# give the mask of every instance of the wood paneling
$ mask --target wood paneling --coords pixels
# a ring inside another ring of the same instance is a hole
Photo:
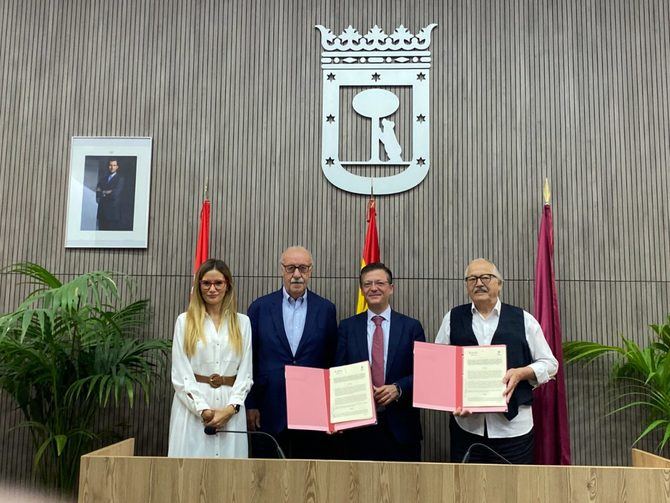
[[[564,467],[390,463],[286,460],[250,460],[178,459],[123,456],[113,457],[92,454],[82,458],[79,502],[116,501],[145,503],[169,501],[291,502],[403,502],[410,501],[433,502],[501,502],[652,501],[657,502],[670,501],[670,470],[654,468]]]
[[[431,85],[431,169],[425,181],[408,193],[378,198],[381,255],[398,277],[394,307],[421,320],[431,340],[447,308],[466,300],[461,279],[468,260],[482,255],[496,261],[505,276],[504,300],[531,310],[535,255],[543,178],[552,182],[558,286],[565,339],[615,341],[620,332],[643,342],[647,324],[662,321],[669,310],[669,138],[670,8],[665,0],[472,0],[365,0],[193,1],[173,0],[2,0],[0,8],[0,265],[30,259],[66,277],[99,268],[136,275],[142,295],[151,296],[156,314],[149,335],[168,339],[187,296],[202,188],[208,179],[212,204],[212,253],[226,259],[236,276],[242,312],[252,299],[279,286],[277,261],[283,247],[297,243],[310,247],[315,257],[314,289],[336,302],[340,319],[354,312],[357,269],[363,241],[366,198],[342,192],[329,184],[320,170],[321,79],[319,35],[313,25],[321,23],[338,33],[350,24],[364,33],[376,23],[388,33],[402,23],[414,32],[434,21]],[[70,139],[73,135],[151,136],[154,144],[148,249],[144,250],[64,250]],[[642,418],[635,416],[607,416],[607,362],[567,372],[574,461],[581,464],[625,464]],[[105,414],[105,421],[127,420],[140,454],[165,454],[171,390],[164,381],[151,406]],[[13,480],[31,473],[26,432],[15,430],[0,436],[1,474]],[[442,461],[448,454],[445,413],[425,412],[424,459]],[[14,307],[24,291],[12,275],[1,274],[0,306],[4,312]],[[353,113],[343,126],[352,125],[352,152],[365,152],[368,139]],[[20,421],[12,403],[1,400],[3,432]]]

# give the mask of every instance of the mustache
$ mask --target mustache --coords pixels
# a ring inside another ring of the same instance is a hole
[[[290,283],[293,284],[304,284],[304,280],[302,279],[291,279]]]
[[[479,286],[474,289],[474,293],[480,293],[480,292],[484,293],[488,292],[488,288],[484,286]]]

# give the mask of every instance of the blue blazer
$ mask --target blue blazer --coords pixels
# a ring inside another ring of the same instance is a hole
[[[420,441],[422,437],[419,410],[412,407],[413,385],[413,347],[415,341],[425,342],[425,335],[420,321],[391,310],[390,330],[385,379],[385,384],[397,384],[402,391],[400,399],[386,407],[386,412],[389,428],[399,443],[408,444]],[[338,331],[338,343],[335,361],[335,366],[369,360],[367,337],[367,311],[341,321]]]
[[[304,329],[295,357],[292,353],[286,334],[283,321],[282,307],[283,293],[281,289],[257,299],[251,304],[247,312],[251,322],[252,331],[253,375],[254,383],[245,403],[246,409],[259,409],[260,413],[261,430],[273,434],[279,433],[287,427],[286,401],[285,364],[321,368],[329,368],[333,363],[337,339],[337,330],[336,309],[333,303],[311,291],[307,292],[307,311]]]

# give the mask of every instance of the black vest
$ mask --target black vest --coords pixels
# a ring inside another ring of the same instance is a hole
[[[526,339],[523,310],[517,307],[502,303],[499,322],[491,342],[492,345],[502,344],[506,345],[507,369],[524,367],[532,363],[532,359],[529,346]],[[462,346],[479,345],[472,329],[472,304],[465,304],[451,310],[450,319],[450,344]],[[518,406],[523,405],[531,405],[533,396],[531,384],[525,380],[518,383],[508,403],[508,412],[504,414],[508,420],[512,420],[518,413]]]

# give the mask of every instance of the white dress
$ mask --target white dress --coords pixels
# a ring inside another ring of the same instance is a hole
[[[240,404],[240,411],[231,417],[225,427],[226,430],[247,431],[244,401],[252,385],[251,325],[248,316],[237,313],[238,321],[242,337],[242,354],[237,356],[230,345],[227,323],[223,321],[217,331],[210,317],[205,315],[204,326],[205,342],[198,341],[194,355],[189,359],[184,352],[184,340],[186,325],[186,313],[182,313],[177,319],[173,338],[171,379],[175,390],[170,419],[168,457],[201,457],[248,458],[247,434],[222,432],[215,435],[205,435],[201,412],[206,409],[219,409],[231,404]],[[223,385],[217,388],[195,381],[194,373],[207,376],[215,373],[224,376],[237,376],[233,387]]]

